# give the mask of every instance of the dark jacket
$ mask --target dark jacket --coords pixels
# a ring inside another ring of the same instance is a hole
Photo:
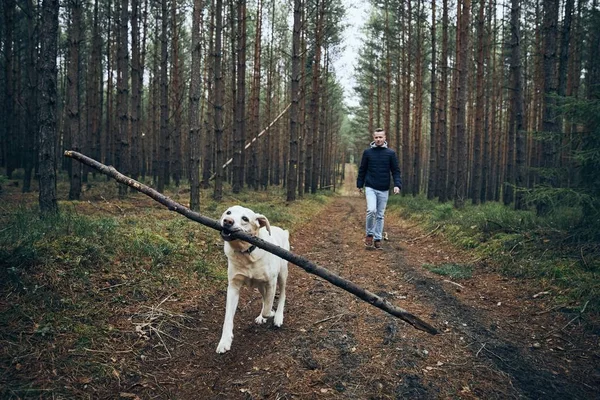
[[[382,146],[378,147],[372,142],[370,148],[364,151],[358,173],[357,184],[357,188],[369,187],[373,189],[382,191],[389,190],[390,186],[390,173],[392,174],[395,187],[402,188],[401,178],[398,160],[395,151],[387,147],[387,142]]]

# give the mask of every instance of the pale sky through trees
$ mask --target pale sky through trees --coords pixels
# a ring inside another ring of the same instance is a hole
[[[363,34],[362,29],[365,23],[368,19],[369,2],[362,0],[342,0],[346,10],[346,16],[344,20],[347,24],[343,37],[344,41],[342,45],[344,49],[340,58],[334,62],[336,74],[342,87],[344,88],[345,100],[346,105],[351,106],[358,106],[358,99],[353,90],[356,83],[354,68],[357,66],[359,49],[362,43]]]

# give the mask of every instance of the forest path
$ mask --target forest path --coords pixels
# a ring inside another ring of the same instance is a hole
[[[278,329],[269,324],[257,326],[253,321],[260,308],[260,298],[254,290],[243,290],[235,320],[232,351],[222,355],[215,354],[224,314],[225,287],[191,300],[186,314],[197,321],[190,329],[178,332],[179,342],[168,360],[148,359],[147,368],[135,381],[122,383],[131,392],[150,397],[186,399],[386,399],[390,398],[429,399],[447,398],[478,399],[510,398],[579,399],[598,398],[600,378],[598,337],[587,332],[577,323],[568,324],[571,316],[549,311],[551,307],[543,297],[532,297],[542,288],[528,287],[528,282],[506,278],[485,271],[483,266],[475,267],[472,278],[454,283],[422,266],[447,263],[468,264],[472,257],[452,247],[439,236],[431,235],[388,211],[385,227],[389,237],[381,251],[365,249],[363,245],[365,202],[354,187],[356,177],[354,168],[348,168],[342,194],[291,236],[292,251],[360,285],[436,326],[443,333],[433,336],[420,331],[319,278],[291,265],[284,325]]]

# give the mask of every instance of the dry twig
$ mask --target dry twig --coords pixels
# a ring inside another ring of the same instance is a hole
[[[437,227],[435,228],[427,234],[419,237],[408,240],[406,240],[406,242],[411,243],[428,237],[434,234],[441,226],[442,225],[437,225]]]

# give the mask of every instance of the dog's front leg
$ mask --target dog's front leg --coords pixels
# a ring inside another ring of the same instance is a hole
[[[271,282],[267,282],[263,287],[259,288],[260,293],[261,291],[263,306],[261,312],[255,320],[256,324],[262,324],[266,322],[268,317],[270,317],[274,315],[272,308],[274,300],[275,292],[275,285]]]
[[[234,284],[230,283],[227,290],[226,312],[223,326],[222,335],[216,351],[218,353],[224,353],[230,350],[233,337],[233,328],[234,316],[238,305],[240,288]]]

